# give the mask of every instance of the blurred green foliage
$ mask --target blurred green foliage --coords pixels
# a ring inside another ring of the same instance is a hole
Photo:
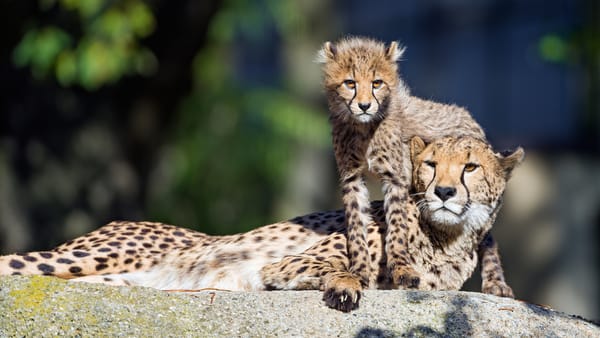
[[[155,28],[155,17],[145,1],[135,0],[112,1],[108,0],[40,0],[39,5],[44,11],[57,10],[66,16],[64,27],[71,21],[76,22],[76,26],[81,30],[81,34],[57,25],[39,25],[36,21],[27,31],[14,51],[13,60],[19,66],[29,66],[35,78],[55,77],[62,86],[69,86],[75,84],[80,85],[89,90],[93,90],[118,80],[126,74],[139,74],[148,75],[153,73],[157,66],[156,58],[150,50],[140,44],[139,40],[151,34]]]
[[[191,93],[183,95],[175,111],[165,112],[173,116],[160,132],[161,144],[155,145],[158,161],[155,168],[151,168],[146,190],[144,217],[196,228],[213,233],[229,233],[244,230],[274,221],[277,205],[287,187],[286,181],[294,170],[291,165],[300,149],[321,149],[329,147],[329,128],[325,111],[304,99],[307,95],[290,93],[285,84],[289,82],[283,69],[277,69],[276,77],[254,83],[243,76],[244,69],[240,69],[238,42],[265,43],[271,39],[267,32],[275,26],[283,41],[309,35],[307,20],[300,3],[269,0],[255,2],[228,0],[220,3],[219,9],[211,18],[205,42],[197,52],[189,74],[192,84]],[[43,12],[52,12],[53,21],[34,19],[13,51],[13,60],[16,65],[29,68],[35,78],[46,81],[56,81],[64,87],[82,87],[92,92],[104,87],[115,85],[126,75],[144,75],[150,78],[164,65],[155,57],[158,53],[144,46],[144,39],[149,38],[159,29],[168,29],[157,24],[158,13],[153,13],[152,2],[140,0],[41,0],[38,4]],[[282,62],[272,61],[273,69]]]
[[[208,42],[196,56],[193,67],[193,91],[182,103],[166,160],[170,169],[162,182],[153,182],[156,186],[151,196],[148,210],[153,219],[170,219],[173,223],[191,226],[199,224],[203,231],[214,233],[228,233],[245,230],[274,221],[274,208],[286,186],[286,180],[294,169],[289,166],[300,147],[329,148],[329,126],[325,112],[287,93],[285,89],[257,85],[247,86],[236,79],[234,63],[237,39],[241,38],[256,41],[263,39],[264,25],[275,20],[285,22],[290,13],[276,1],[268,2],[267,12],[244,1],[227,1],[210,24]],[[282,81],[286,74],[281,74]]]

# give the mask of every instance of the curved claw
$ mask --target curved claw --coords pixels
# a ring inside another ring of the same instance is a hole
[[[344,290],[339,291],[334,289],[328,289],[324,292],[323,299],[327,306],[345,312],[349,312],[358,308],[361,295],[360,291],[356,291]]]

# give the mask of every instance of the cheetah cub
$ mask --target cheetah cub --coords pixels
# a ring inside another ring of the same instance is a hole
[[[350,272],[359,277],[363,286],[373,285],[376,267],[369,257],[365,230],[371,219],[368,191],[364,182],[363,173],[368,171],[376,175],[383,184],[385,219],[388,226],[385,243],[388,270],[395,284],[403,286],[417,288],[420,280],[419,275],[411,266],[407,248],[407,203],[411,171],[407,151],[407,142],[414,136],[419,136],[426,141],[445,136],[470,136],[484,140],[484,132],[464,108],[422,100],[411,95],[399,76],[397,63],[405,50],[395,41],[386,46],[381,42],[365,38],[345,38],[335,43],[326,42],[318,54],[317,61],[323,64],[324,84],[328,100],[334,150],[341,183],[341,190],[348,231],[348,253],[350,257]]]

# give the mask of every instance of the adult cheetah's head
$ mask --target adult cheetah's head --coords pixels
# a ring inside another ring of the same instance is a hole
[[[497,210],[501,204],[501,198],[512,170],[524,159],[524,150],[520,147],[509,153],[495,153],[487,142],[468,137],[453,138],[448,137],[437,140],[427,145],[420,138],[416,137],[411,140],[411,156],[413,164],[413,185],[421,216],[426,218],[430,223],[438,228],[450,231],[455,231],[467,227],[477,231],[494,219]]]
[[[325,88],[327,92],[332,117],[346,121],[354,121],[360,123],[365,123],[380,120],[385,116],[389,101],[399,83],[399,78],[397,72],[397,62],[405,50],[396,42],[392,42],[387,46],[381,42],[366,38],[355,37],[343,39],[334,43],[326,42],[318,54],[317,61],[323,64]]]

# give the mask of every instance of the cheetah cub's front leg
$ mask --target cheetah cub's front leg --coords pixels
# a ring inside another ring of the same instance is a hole
[[[363,176],[366,166],[365,156],[367,145],[350,130],[341,130],[333,134],[334,150],[341,179],[341,189],[347,229],[347,253],[350,260],[349,267],[349,272],[360,278],[363,287],[368,288],[374,272],[370,261],[366,237],[366,227],[371,221],[369,195]]]
[[[387,231],[385,239],[385,251],[387,258],[387,267],[394,284],[406,288],[418,288],[420,281],[419,275],[411,266],[408,251],[408,225],[409,221],[407,211],[408,207],[410,178],[410,166],[409,157],[403,153],[407,150],[403,146],[398,131],[393,127],[399,123],[394,116],[390,116],[381,123],[374,136],[367,155],[370,170],[378,175],[383,184],[385,218],[387,226]]]

